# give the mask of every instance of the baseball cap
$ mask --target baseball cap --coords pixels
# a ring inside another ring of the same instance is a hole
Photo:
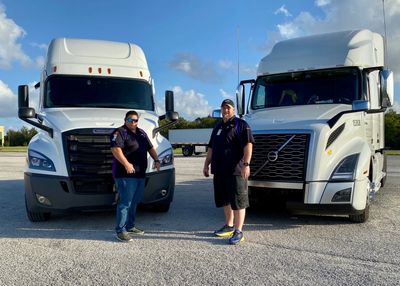
[[[235,107],[234,102],[230,99],[226,99],[222,101],[221,106],[221,107],[227,104],[228,105],[229,105],[233,107]]]

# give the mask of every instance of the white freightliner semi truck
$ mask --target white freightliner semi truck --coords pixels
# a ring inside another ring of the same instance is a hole
[[[52,212],[108,208],[115,204],[116,196],[111,170],[112,157],[109,141],[110,133],[116,128],[124,124],[124,116],[128,110],[136,110],[140,116],[138,126],[146,131],[158,154],[161,164],[160,172],[156,172],[152,167],[154,163],[149,155],[146,177],[143,203],[151,205],[161,211],[167,211],[173,198],[175,183],[175,171],[173,163],[173,154],[171,144],[159,134],[158,119],[168,118],[171,124],[178,119],[178,114],[174,112],[172,91],[166,91],[165,97],[166,105],[166,114],[160,117],[155,113],[154,86],[142,48],[134,44],[105,41],[61,38],[52,40],[49,46],[44,69],[40,81],[35,87],[41,89],[37,110],[29,106],[28,85],[19,86],[19,107],[18,114],[21,119],[40,129],[37,135],[33,137],[28,146],[27,165],[24,175],[26,209],[28,217],[31,221],[46,221]]]
[[[383,185],[386,177],[386,170],[384,122],[384,112],[393,101],[393,74],[384,67],[385,51],[383,37],[368,30],[358,30],[331,33],[286,40],[276,44],[271,51],[259,64],[256,80],[247,80],[240,83],[237,91],[238,113],[250,124],[255,137],[249,182],[249,193],[252,201],[257,201],[265,194],[285,194],[288,208],[300,213],[312,213],[348,215],[351,221],[364,223],[368,218],[370,201]],[[250,87],[250,93],[247,107],[245,107],[245,87]]]

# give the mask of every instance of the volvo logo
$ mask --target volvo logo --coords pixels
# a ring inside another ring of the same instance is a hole
[[[270,151],[267,155],[267,157],[270,162],[274,162],[277,161],[278,157],[278,151]]]
[[[263,163],[263,165],[256,170],[253,175],[254,176],[255,176],[270,162],[274,162],[278,160],[278,154],[296,137],[296,135],[292,135],[289,139],[278,148],[278,150],[268,152],[267,156],[267,160]]]

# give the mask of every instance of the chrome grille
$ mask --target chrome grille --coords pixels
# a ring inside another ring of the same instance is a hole
[[[251,163],[251,169],[250,180],[264,180],[273,181],[296,182],[304,181],[305,177],[306,163],[307,153],[309,141],[309,134],[255,134],[254,137],[255,141]],[[284,146],[278,153],[278,157],[275,162],[272,155],[268,160],[268,153],[277,152],[282,146]]]
[[[80,129],[78,130],[69,131],[63,134],[66,160],[69,174],[72,179],[75,191],[79,193],[108,193],[113,192],[112,164],[113,156],[110,149],[110,141],[109,134],[94,134],[93,129]],[[111,133],[112,129],[108,131]]]

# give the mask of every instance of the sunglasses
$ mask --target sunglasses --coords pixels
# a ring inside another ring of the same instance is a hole
[[[126,121],[130,123],[134,122],[137,123],[139,119],[127,118],[127,120]]]

